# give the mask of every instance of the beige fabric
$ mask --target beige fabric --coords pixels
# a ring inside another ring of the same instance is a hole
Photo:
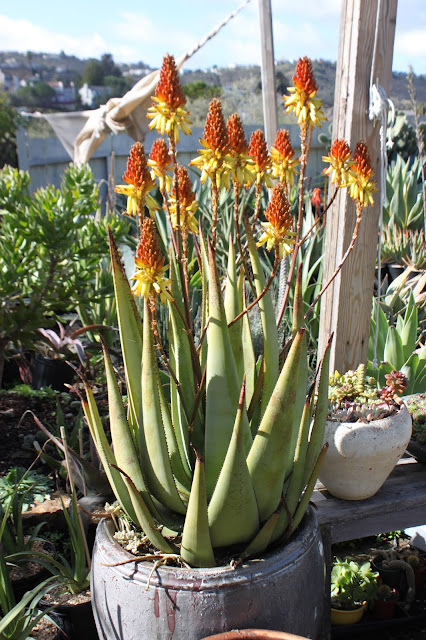
[[[112,98],[98,109],[72,113],[42,114],[50,124],[75,163],[86,163],[101,144],[108,133],[118,133],[127,132],[133,139],[142,141],[149,130],[149,121],[146,116],[147,111],[151,104],[151,98],[154,93],[160,71],[156,70],[139,80],[131,90],[121,98]],[[214,29],[192,49],[176,61],[178,69],[208,41],[216,35],[250,0],[245,0],[242,4],[230,14]]]

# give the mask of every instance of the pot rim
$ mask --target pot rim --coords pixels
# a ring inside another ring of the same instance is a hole
[[[228,565],[210,568],[188,568],[165,566],[161,566],[153,570],[154,564],[148,561],[128,562],[134,556],[119,545],[112,537],[112,520],[102,519],[98,525],[96,538],[97,560],[103,564],[109,564],[128,561],[123,564],[110,567],[115,573],[122,577],[138,581],[145,585],[149,582],[150,586],[163,588],[195,591],[215,589],[225,582],[239,588],[244,584],[264,580],[265,572],[271,575],[281,571],[286,566],[296,562],[308,553],[316,537],[323,551],[322,541],[319,534],[319,526],[315,510],[310,506],[297,530],[288,543],[269,552],[259,559],[247,560],[235,568]]]
[[[367,422],[348,422],[334,418],[327,417],[326,426],[330,429],[332,425],[336,428],[343,426],[349,429],[378,428],[383,428],[391,421],[397,419],[401,420],[409,418],[411,422],[411,415],[403,401],[400,408],[397,412],[385,417]]]

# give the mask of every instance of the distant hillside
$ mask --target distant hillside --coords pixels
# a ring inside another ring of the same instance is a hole
[[[212,95],[220,95],[225,115],[238,111],[246,125],[261,124],[262,118],[261,74],[259,65],[192,70],[184,69],[182,76],[182,84],[186,87],[193,124],[198,127],[203,124],[207,108]],[[61,53],[57,55],[31,52],[25,54],[14,52],[0,52],[0,69],[8,69],[12,74],[14,69],[26,69],[45,82],[58,79],[79,80],[88,61]],[[323,60],[313,60],[313,68],[319,89],[317,94],[324,102],[326,112],[330,117],[333,106],[336,63]],[[397,110],[408,110],[412,108],[408,92],[407,77],[405,73],[393,72],[392,79],[391,97]],[[296,63],[287,61],[278,61],[276,65],[276,82],[279,106],[282,106],[281,97],[291,83]],[[117,64],[124,75],[132,76],[135,82],[152,69],[142,61],[130,64]],[[426,75],[414,76],[417,99],[418,103],[426,103]],[[288,116],[279,107],[279,124],[285,124],[288,120]]]

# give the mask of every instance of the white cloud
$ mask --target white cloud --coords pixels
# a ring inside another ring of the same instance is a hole
[[[426,56],[426,28],[421,29],[415,29],[403,32],[404,33],[396,33],[395,42],[395,52],[402,56],[413,56],[417,58],[420,56]]]
[[[62,50],[69,54],[73,54],[81,58],[98,57],[109,50],[106,42],[99,34],[95,33],[89,38],[85,37],[77,38],[58,32],[53,32],[38,25],[33,24],[27,20],[23,19],[11,19],[4,15],[0,15],[0,40],[2,50],[19,51],[29,51],[49,53],[58,53]]]

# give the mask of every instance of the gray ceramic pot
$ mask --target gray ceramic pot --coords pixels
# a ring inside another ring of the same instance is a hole
[[[323,548],[315,512],[309,507],[307,514],[290,542],[277,551],[269,553],[261,560],[248,561],[234,569],[228,566],[210,569],[188,569],[161,567],[152,574],[148,589],[147,584],[153,565],[146,562],[107,566],[133,557],[112,540],[111,525],[105,520],[99,524],[93,553],[91,590],[94,615],[100,640],[198,640],[209,635],[239,628],[259,628],[290,632],[311,638],[317,637],[322,621],[324,586],[324,563]]]

